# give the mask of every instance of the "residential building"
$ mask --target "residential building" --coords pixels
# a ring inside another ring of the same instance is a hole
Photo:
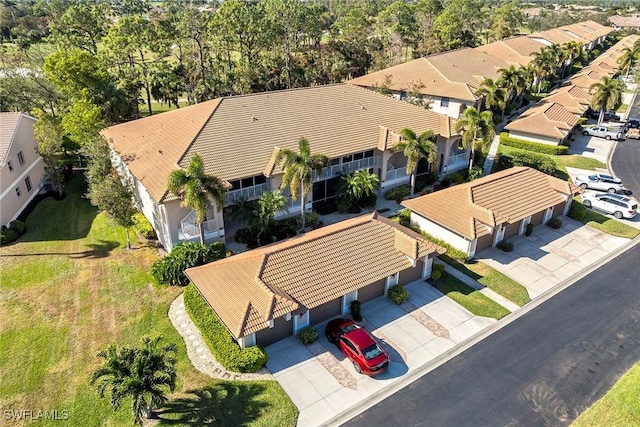
[[[525,233],[528,224],[538,225],[547,223],[551,218],[567,214],[570,208],[573,196],[581,191],[580,188],[569,182],[545,174],[529,167],[513,167],[475,180],[416,198],[404,201],[403,205],[411,210],[411,224],[418,227],[430,235],[443,240],[466,254],[469,259],[482,250],[494,246],[502,240]]]
[[[36,119],[23,113],[0,112],[0,225],[6,226],[12,221],[16,219],[39,192],[45,182],[44,163],[42,159],[37,153],[36,149],[37,145],[33,137],[34,127]]]
[[[614,15],[607,18],[613,28],[617,29],[621,29],[640,30],[640,15],[628,16]]]
[[[533,142],[542,143],[552,145],[560,145],[567,142],[570,138],[573,129],[579,120],[579,115],[574,114],[559,103],[541,101],[521,114],[518,118],[503,128],[509,132],[509,136]]]
[[[406,173],[406,156],[392,151],[404,127],[419,133],[430,130],[437,136],[438,170],[444,172],[468,167],[469,152],[458,153],[460,136],[453,132],[454,119],[353,85],[329,85],[323,86],[221,98],[107,128],[101,132],[112,148],[114,164],[131,182],[139,206],[154,228],[162,244],[169,250],[178,243],[199,238],[194,212],[182,206],[181,201],[167,190],[167,179],[172,170],[187,167],[195,153],[202,157],[206,173],[217,176],[231,184],[224,206],[212,206],[207,214],[205,236],[208,240],[222,239],[240,225],[230,220],[230,209],[239,199],[256,200],[263,192],[280,188],[283,173],[273,161],[279,150],[285,148],[297,151],[299,138],[307,138],[313,153],[322,153],[330,158],[330,165],[313,176],[313,188],[304,204],[307,210],[336,197],[336,185],[341,175],[360,170],[368,170],[379,175],[381,191],[408,182],[410,178]],[[423,161],[418,164],[418,173],[429,173],[432,166]],[[292,200],[286,191],[292,214],[299,209],[300,203]]]
[[[431,272],[433,258],[445,250],[415,232],[374,213],[339,222],[278,243],[263,247],[198,267],[187,269],[185,273],[241,346],[267,345],[292,335],[309,325],[315,325],[333,317],[350,313],[350,302],[357,300],[363,303],[386,294],[389,288],[397,284],[405,284],[428,277]]]

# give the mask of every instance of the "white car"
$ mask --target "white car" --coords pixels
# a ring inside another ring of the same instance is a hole
[[[605,191],[612,193],[617,193],[623,189],[623,185],[620,179],[617,178],[610,175],[597,173],[587,176],[583,175],[575,177],[575,184],[579,186],[583,189],[591,189]]]
[[[600,211],[608,214],[612,214],[616,219],[626,218],[631,219],[637,214],[637,202],[634,200],[628,197],[616,194],[586,193],[582,195],[582,202],[585,207]]]

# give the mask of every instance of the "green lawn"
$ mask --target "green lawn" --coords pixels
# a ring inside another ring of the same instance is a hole
[[[510,313],[510,311],[500,305],[484,295],[450,275],[444,272],[441,278],[434,285],[437,289],[468,310],[475,315],[499,319]]]
[[[525,287],[510,278],[484,263],[475,261],[466,263],[462,263],[456,260],[451,258],[445,254],[438,257],[443,261],[472,278],[518,305],[522,306],[529,302],[530,298]]]
[[[584,218],[580,220],[583,223],[611,235],[632,239],[640,234],[640,230],[637,229],[623,222],[626,220],[618,220],[606,216],[590,209],[583,208],[587,210]],[[579,199],[574,199],[573,203],[580,204],[582,203]]]
[[[177,359],[178,385],[161,416],[173,425],[199,425],[214,419],[218,425],[294,426],[297,418],[297,409],[275,381],[239,382],[213,380],[195,370],[186,356],[184,343],[167,318],[168,307],[183,289],[156,285],[149,272],[150,266],[158,256],[157,249],[135,241],[136,250],[126,251],[124,229],[112,225],[82,197],[86,190],[82,176],[76,176],[66,188],[68,196],[60,202],[50,198],[43,200],[27,220],[28,232],[16,242],[0,248],[0,320],[0,408],[19,408],[37,410],[68,410],[70,425],[97,426],[131,425],[130,403],[125,402],[118,411],[113,411],[107,399],[100,399],[89,383],[90,374],[101,364],[95,353],[111,344],[137,346],[141,337],[160,335],[178,346]],[[60,425],[59,421],[50,420],[37,425]]]
[[[572,427],[590,427],[615,426],[636,427],[640,426],[640,399],[638,398],[640,393],[640,363],[637,363],[598,401],[591,407],[582,414],[572,423]]]

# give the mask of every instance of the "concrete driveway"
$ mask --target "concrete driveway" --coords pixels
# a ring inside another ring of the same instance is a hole
[[[629,241],[629,239],[612,236],[564,216],[560,218],[563,224],[560,229],[555,230],[545,225],[539,225],[535,227],[531,236],[518,236],[508,240],[514,244],[513,252],[504,252],[496,248],[490,248],[480,252],[477,256],[478,260],[487,264],[525,286],[531,298],[535,298],[586,267],[609,254]]]
[[[375,336],[390,356],[391,362],[387,371],[373,378],[357,374],[352,365],[335,345],[329,343],[324,336],[324,324],[315,326],[321,338],[315,343],[304,347],[294,336],[265,348],[269,356],[268,368],[299,409],[298,426],[316,426],[327,422],[341,413],[361,403],[385,388],[404,381],[408,374],[419,369],[485,328],[497,321],[474,315],[422,280],[406,285],[410,295],[409,300],[399,307],[383,296],[362,305],[363,326]]]

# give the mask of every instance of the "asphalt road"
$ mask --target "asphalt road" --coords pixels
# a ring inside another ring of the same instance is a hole
[[[640,198],[640,140],[628,139],[618,142],[611,160],[612,168],[615,175],[621,179],[627,189],[631,190],[636,199]],[[640,118],[640,93],[636,98],[628,117]]]
[[[345,424],[349,426],[536,426],[568,425],[583,411],[602,396],[640,357],[640,244],[628,251],[453,359]]]

